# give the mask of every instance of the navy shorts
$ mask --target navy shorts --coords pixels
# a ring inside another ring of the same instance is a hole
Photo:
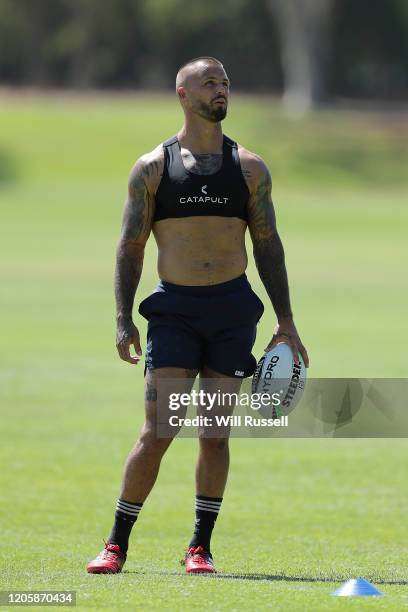
[[[139,313],[148,320],[146,359],[146,368],[152,369],[170,367],[189,369],[201,369],[204,365],[224,375],[240,378],[251,376],[256,368],[256,360],[251,351],[256,337],[256,326],[264,311],[263,304],[251,287],[245,274],[235,279],[221,284],[205,286],[183,286],[161,281],[153,294],[142,301],[139,307]]]

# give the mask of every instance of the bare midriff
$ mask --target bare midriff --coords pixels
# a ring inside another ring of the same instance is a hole
[[[168,219],[156,222],[152,227],[158,248],[158,272],[160,279],[174,284],[192,286],[212,285],[229,281],[245,273],[248,261],[245,246],[245,233],[247,225],[242,219],[233,217],[229,218],[214,216],[193,217]]]

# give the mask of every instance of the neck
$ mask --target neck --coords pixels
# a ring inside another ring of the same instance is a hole
[[[220,122],[212,123],[203,119],[198,116],[190,117],[186,116],[184,124],[178,134],[178,138],[181,145],[194,153],[222,153],[223,135]]]

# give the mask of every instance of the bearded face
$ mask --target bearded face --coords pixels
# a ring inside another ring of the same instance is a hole
[[[219,98],[209,103],[201,101],[197,101],[193,108],[194,111],[203,118],[214,123],[222,121],[226,117],[227,113],[227,102],[225,98],[223,99]]]
[[[217,123],[221,121],[226,117],[227,113],[230,83],[229,79],[222,65],[217,63],[201,61],[188,68],[183,69],[178,73],[177,82],[179,83],[178,90],[182,104],[185,112],[195,114],[212,123]]]

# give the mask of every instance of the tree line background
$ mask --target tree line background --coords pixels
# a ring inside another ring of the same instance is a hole
[[[340,96],[387,99],[402,99],[408,94],[408,0],[259,0],[0,0],[0,82],[4,84],[83,88],[173,88],[177,68],[189,58],[200,55],[214,55],[223,61],[231,78],[234,89],[255,92],[283,92],[287,99],[308,106]]]

